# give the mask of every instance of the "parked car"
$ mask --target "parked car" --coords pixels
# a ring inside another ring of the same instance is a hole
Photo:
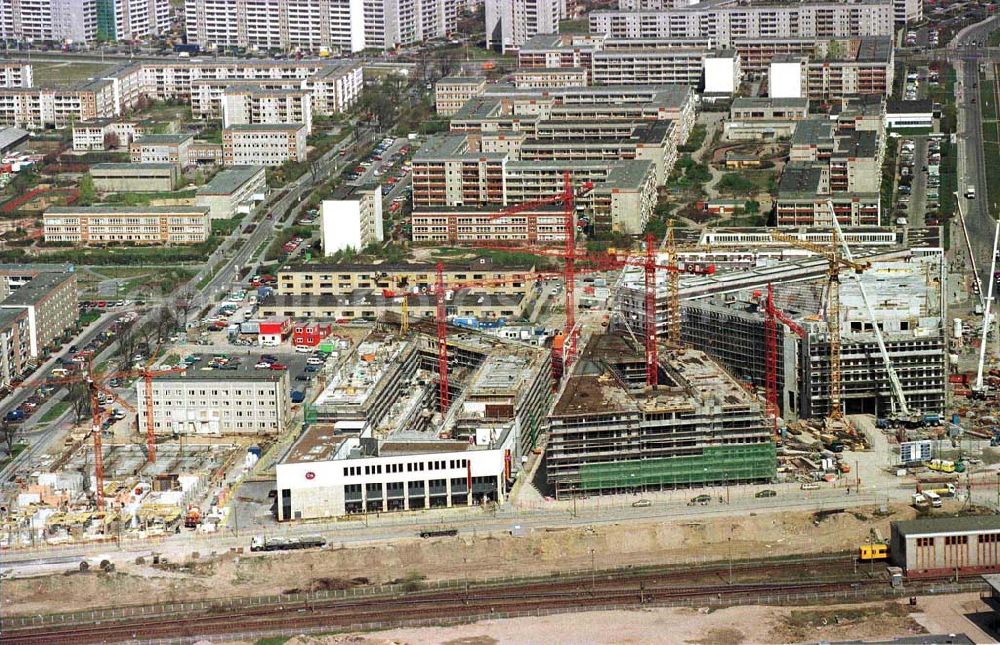
[[[769,489],[759,491],[755,494],[755,498],[766,498],[775,497],[777,493],[773,490]]]
[[[702,494],[695,497],[690,500],[688,504],[689,506],[700,505],[708,505],[711,500],[711,496],[706,494]]]

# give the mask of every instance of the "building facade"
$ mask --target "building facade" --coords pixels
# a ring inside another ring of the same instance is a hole
[[[97,18],[97,38],[108,41],[117,41],[138,40],[151,36],[159,35],[170,27],[170,0],[96,0]]]
[[[286,428],[290,420],[289,381],[288,371],[218,371],[162,375],[152,378],[153,432],[157,435],[205,436],[211,437],[277,435]],[[147,410],[146,381],[139,378],[136,382],[138,406],[139,432],[145,435],[147,431]]]
[[[565,0],[485,0],[486,44],[487,48],[498,49],[503,53],[518,49],[533,37],[539,34],[554,34],[559,32],[559,20],[565,16],[566,6]]]
[[[168,135],[145,135],[128,145],[132,163],[169,163],[181,167],[185,167],[191,164],[189,151],[194,141],[193,134],[170,134]]]
[[[233,166],[220,171],[213,179],[196,191],[196,206],[209,208],[210,219],[227,219],[250,212],[254,205],[263,201],[266,197],[267,191],[266,174],[264,166]]]
[[[44,233],[46,242],[71,242],[79,245],[142,244],[168,245],[173,244],[196,244],[206,241],[211,234],[211,226],[208,207],[181,206],[139,207],[134,208],[93,206],[95,207],[52,207],[45,211],[43,218]]]
[[[384,239],[381,188],[376,185],[372,187],[360,188],[346,199],[326,200],[322,202],[320,211],[321,225],[320,230],[324,256],[330,256],[342,250],[349,249],[360,251]]]
[[[302,124],[245,124],[229,126],[223,130],[222,160],[224,166],[242,165],[279,166],[287,161],[302,162],[306,160],[306,126]]]
[[[301,89],[264,89],[257,87],[230,87],[225,90],[222,97],[222,115],[223,127],[244,124],[288,124],[295,123],[305,125],[307,134],[312,131],[312,96],[309,91]]]
[[[25,265],[0,265],[0,287],[3,297],[0,301],[0,312],[6,312],[8,364],[12,369],[33,369],[46,352],[54,348],[57,340],[76,325],[79,314],[76,275],[69,266]],[[10,312],[16,312],[12,318]]]
[[[180,183],[180,174],[178,166],[172,163],[102,163],[92,165],[89,172],[95,188],[99,192],[172,192]]]

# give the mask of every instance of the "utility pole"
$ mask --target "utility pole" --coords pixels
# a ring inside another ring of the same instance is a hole
[[[595,550],[592,546],[590,549],[591,561],[591,569],[592,577],[591,575],[592,587],[592,592],[596,592],[596,580],[595,557]]]

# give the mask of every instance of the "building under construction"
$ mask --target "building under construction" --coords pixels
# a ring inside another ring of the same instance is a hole
[[[558,496],[620,492],[738,482],[768,482],[776,476],[776,450],[764,413],[764,405],[710,357],[697,349],[660,352],[659,386],[647,387],[644,347],[630,336],[612,333],[591,337],[563,388],[549,417],[550,438],[546,452],[547,480]]]
[[[829,285],[826,260],[812,255],[779,260],[770,259],[738,271],[721,271],[712,276],[682,277],[682,341],[685,346],[699,349],[718,359],[735,377],[762,393],[766,385],[767,345],[764,300],[768,284],[773,284],[775,305],[797,328],[777,322],[776,362],[777,403],[785,418],[815,418],[828,414],[830,390],[830,354],[827,311]],[[942,312],[943,275],[940,249],[897,249],[859,251],[870,267],[861,274],[845,274],[840,281],[841,397],[844,413],[870,413],[886,417],[899,408],[873,326],[873,318],[879,323],[889,359],[898,377],[909,411],[924,414],[943,414],[945,399],[946,338]],[[639,335],[644,313],[641,272],[628,275],[616,303],[620,318]],[[660,275],[657,302],[658,333],[667,334],[666,278]],[[863,281],[874,316],[868,312],[857,280]],[[732,252],[746,257],[746,250]]]
[[[355,513],[397,511],[503,501],[517,469],[537,443],[552,398],[550,353],[539,347],[451,327],[447,329],[448,401],[442,410],[436,327],[425,321],[411,323],[406,334],[387,316],[358,347],[357,353],[340,366],[306,414],[309,426],[277,467],[278,520],[332,517]]]

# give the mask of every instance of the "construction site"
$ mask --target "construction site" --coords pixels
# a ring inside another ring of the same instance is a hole
[[[442,339],[437,325],[424,321],[402,324],[400,319],[387,316],[359,345],[355,356],[341,364],[308,413],[316,421],[291,445],[276,468],[279,521],[361,513],[470,505],[504,501],[516,472],[538,444],[545,414],[551,401],[552,378],[548,352],[533,345],[499,339],[445,325]]]

